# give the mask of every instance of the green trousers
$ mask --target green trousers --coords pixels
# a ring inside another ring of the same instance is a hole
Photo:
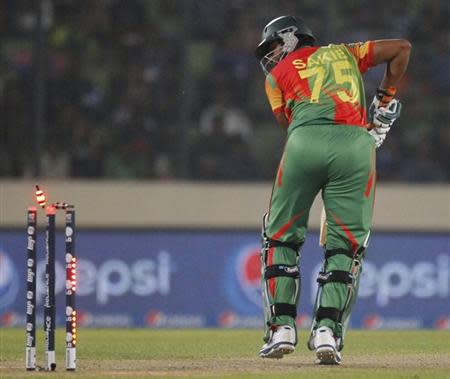
[[[327,223],[326,250],[343,249],[355,252],[361,247],[368,236],[371,226],[375,187],[375,151],[374,140],[365,129],[346,125],[301,126],[293,130],[289,134],[274,183],[265,233],[272,240],[293,243],[302,243],[305,239],[310,208],[316,196],[321,193],[326,212]],[[266,304],[282,303],[299,304],[299,285],[291,277],[280,277],[268,279],[265,296],[267,300],[265,304],[266,334],[271,325],[295,325],[295,321],[291,316],[271,314]],[[341,283],[329,283],[323,287],[320,306],[331,307],[343,310],[347,297],[347,286]],[[285,246],[277,246],[269,249],[263,262],[266,266],[280,264],[292,265],[298,263],[299,258],[293,250]],[[335,269],[349,271],[352,265],[352,259],[346,256],[338,255],[329,260],[327,271]],[[321,323],[334,328],[334,323],[325,318]]]

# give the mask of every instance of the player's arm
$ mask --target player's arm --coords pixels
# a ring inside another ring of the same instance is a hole
[[[406,70],[408,64],[411,48],[410,42],[404,39],[390,39],[388,40],[381,40],[369,41],[362,43],[355,43],[346,45],[347,49],[352,53],[356,60],[360,71],[364,73],[371,67],[384,63],[386,63],[386,69],[385,74],[377,92],[380,102],[381,107],[385,106],[394,98],[396,91],[396,87],[401,79]]]
[[[272,75],[266,75],[265,88],[267,97],[271,107],[273,113],[279,125],[285,130],[289,127],[289,122],[285,115],[284,111],[285,103],[282,91],[281,91]]]
[[[377,147],[380,147],[386,138],[388,132],[395,121],[400,116],[401,110],[401,104],[395,97],[397,90],[397,86],[404,74],[408,65],[411,48],[410,42],[404,39],[392,39],[388,40],[377,40],[372,42],[372,65],[386,64],[386,68],[384,76],[369,109],[369,127],[370,133],[374,138]]]
[[[411,49],[411,45],[410,42],[404,39],[392,39],[388,40],[379,40],[373,41],[373,61],[374,65],[378,65],[382,63],[386,63],[386,71],[380,86],[381,89],[387,89],[391,87],[397,88],[396,87],[403,76],[407,68]]]

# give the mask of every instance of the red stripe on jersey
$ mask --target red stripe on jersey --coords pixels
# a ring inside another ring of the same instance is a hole
[[[330,213],[332,216],[334,220],[338,225],[344,232],[349,240],[350,239],[352,252],[356,253],[359,244],[353,234],[349,229],[334,213],[330,211]]]
[[[281,187],[282,186],[282,182],[283,170],[282,163],[280,163],[278,171],[277,179],[277,183],[278,187]]]
[[[371,190],[373,186],[374,181],[375,173],[373,170],[370,174],[370,175],[367,182],[366,189],[364,194],[367,199],[370,196]]]
[[[304,211],[301,211],[301,212],[295,215],[285,224],[272,236],[273,241],[274,240],[279,240],[291,227],[304,213]]]

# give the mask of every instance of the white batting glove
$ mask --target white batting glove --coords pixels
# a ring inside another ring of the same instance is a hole
[[[380,147],[386,138],[388,132],[395,121],[399,117],[401,113],[401,103],[397,99],[393,99],[384,107],[380,107],[380,101],[375,97],[369,109],[369,121],[373,127],[369,132],[375,140],[376,148]]]
[[[369,133],[374,139],[376,148],[379,148],[383,143],[386,138],[387,134],[390,129],[390,127],[388,128],[386,128],[385,131],[378,133],[378,129],[376,128],[371,129],[369,132]]]
[[[385,107],[381,106],[380,108],[380,101],[375,97],[369,109],[369,122],[371,122],[377,127],[383,127],[392,126],[396,119],[400,116],[402,107],[400,101],[396,99],[392,99]]]

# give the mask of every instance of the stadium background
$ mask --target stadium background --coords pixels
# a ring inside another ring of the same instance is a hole
[[[1,111],[0,168],[0,325],[9,326],[24,325],[25,208],[33,202],[34,184],[38,181],[52,199],[74,202],[78,211],[79,299],[82,326],[205,327],[262,327],[258,280],[259,222],[270,197],[270,185],[282,148],[284,135],[276,126],[263,93],[263,75],[252,53],[263,25],[275,16],[288,13],[303,16],[321,43],[402,37],[407,38],[414,44],[409,69],[398,93],[405,110],[378,154],[379,183],[374,228],[360,299],[352,323],[357,328],[450,328],[450,209],[449,128],[450,7],[446,1],[380,1],[375,5],[368,1],[314,1],[137,1],[3,0],[0,4],[0,107]],[[321,255],[317,243],[319,200],[311,211],[311,231],[303,253],[303,294],[298,325],[308,327],[315,274]],[[369,102],[383,72],[380,67],[365,75]],[[56,285],[61,296],[61,282]]]

